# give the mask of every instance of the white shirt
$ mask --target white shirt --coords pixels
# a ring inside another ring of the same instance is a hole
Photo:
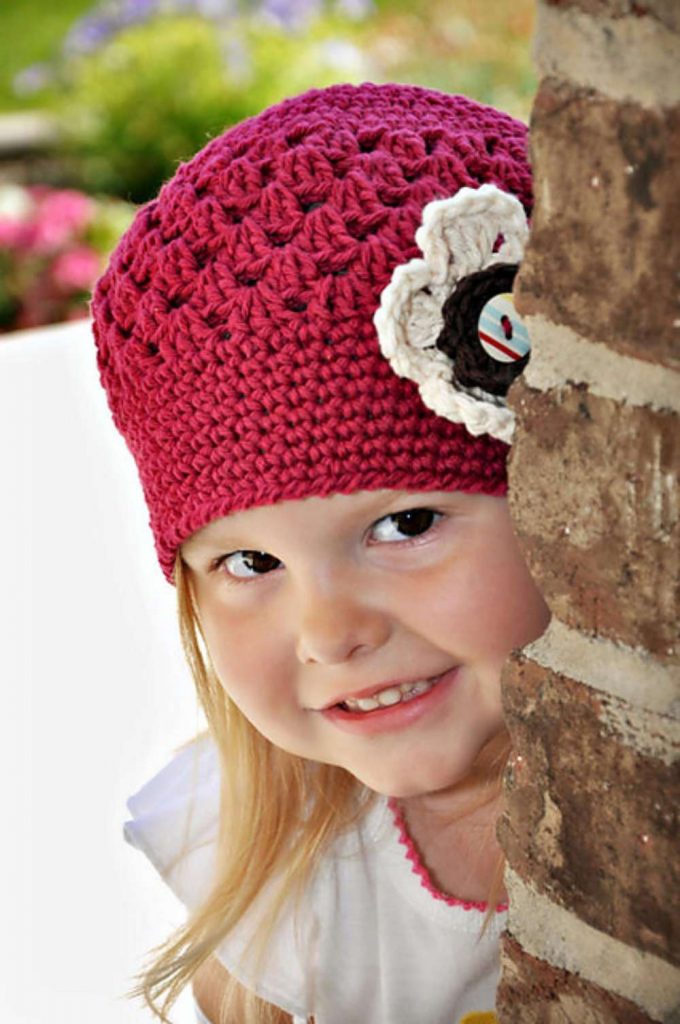
[[[272,934],[260,976],[244,951],[257,921],[266,917],[270,887],[266,886],[246,916],[217,949],[215,954],[238,980],[303,1023],[312,1014],[316,1024],[457,1024],[467,1013],[493,1010],[499,969],[498,940],[505,923],[505,911],[497,912],[482,936],[485,907],[451,899],[435,890],[391,802],[380,797],[354,832],[335,840],[309,883],[297,913],[284,913]],[[125,839],[145,853],[174,892],[190,910],[196,907],[208,893],[213,872],[219,808],[219,773],[216,752],[209,739],[188,746],[127,802],[133,819],[124,824]]]

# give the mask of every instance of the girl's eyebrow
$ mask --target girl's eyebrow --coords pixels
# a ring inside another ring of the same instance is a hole
[[[229,537],[224,535],[217,529],[210,529],[215,524],[210,524],[187,539],[182,545],[182,550],[183,554],[193,556],[199,555],[227,547],[232,551],[243,545],[229,544]]]
[[[251,513],[253,509],[241,510],[213,519],[190,536],[183,544],[184,549],[191,550],[198,548],[229,547],[231,551],[245,547],[253,547],[253,545],[243,545],[247,534],[252,533],[255,525],[251,521]]]
[[[261,537],[257,540],[257,534],[252,525],[248,531],[243,526],[239,529],[236,524],[222,527],[212,524],[208,526],[184,542],[181,548],[183,555],[196,559],[205,557],[209,555],[222,554],[240,551],[269,551],[268,545]],[[215,525],[214,531],[208,528]]]
[[[218,531],[208,534],[201,531],[191,537],[181,546],[184,553],[193,554],[199,554],[217,549],[224,549],[235,550],[242,549],[244,545],[223,535],[219,535]]]

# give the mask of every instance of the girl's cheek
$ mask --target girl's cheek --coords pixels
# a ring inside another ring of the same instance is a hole
[[[402,613],[418,623],[417,630],[441,647],[454,654],[497,657],[504,660],[514,648],[522,646],[540,636],[550,619],[550,613],[524,562],[511,529],[504,530],[502,522],[498,531],[469,537],[464,545],[459,545],[444,564],[413,575],[403,594]]]

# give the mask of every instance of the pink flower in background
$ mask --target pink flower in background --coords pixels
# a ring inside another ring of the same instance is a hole
[[[83,305],[70,307],[65,319],[68,321],[76,321],[89,317],[89,310],[87,304],[83,303]]]
[[[65,291],[88,291],[96,279],[100,270],[101,262],[99,254],[92,248],[86,245],[79,245],[60,253],[52,264],[51,273],[52,279],[59,288]]]
[[[53,190],[36,187],[30,190],[36,203],[32,229],[32,240],[34,248],[40,252],[48,252],[59,248],[83,231],[93,217],[95,207],[93,201],[88,197],[74,190]]]
[[[94,199],[70,189],[53,189],[47,186],[27,186],[0,182],[0,333],[87,316],[88,312],[86,299],[102,269],[105,257],[132,219],[134,208],[120,201],[103,198]]]
[[[29,232],[28,226],[22,221],[5,217],[0,213],[0,247],[6,247],[10,248],[19,247],[26,244]]]

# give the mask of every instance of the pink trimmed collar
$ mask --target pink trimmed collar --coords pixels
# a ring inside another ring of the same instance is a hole
[[[395,798],[388,798],[388,806],[392,814],[395,826],[399,834],[399,842],[404,846],[407,859],[410,861],[413,873],[418,877],[422,885],[430,894],[434,898],[441,901],[450,906],[456,906],[468,910],[480,911],[485,913],[488,909],[488,901],[476,901],[464,900],[444,893],[435,886],[407,830],[404,818]],[[496,913],[505,912],[508,908],[508,902],[497,904]]]

